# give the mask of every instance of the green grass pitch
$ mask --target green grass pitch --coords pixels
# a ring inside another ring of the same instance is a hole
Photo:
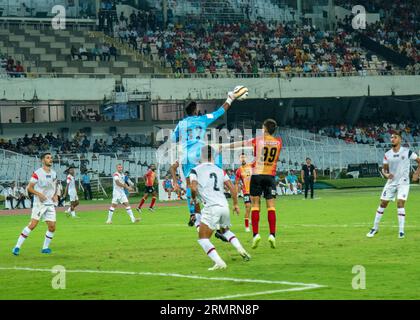
[[[271,249],[267,241],[269,227],[264,209],[260,220],[262,240],[258,249],[251,250],[251,234],[243,232],[243,209],[240,217],[232,216],[233,230],[252,257],[251,262],[243,262],[230,245],[213,238],[212,242],[229,266],[227,270],[211,272],[207,270],[212,264],[197,243],[197,232],[186,225],[187,219],[186,206],[181,202],[178,207],[160,207],[153,214],[144,209],[141,224],[131,225],[123,207],[116,210],[113,225],[105,225],[107,211],[79,212],[81,219],[69,219],[62,212],[58,214],[57,232],[51,246],[53,253],[45,256],[40,253],[46,226],[41,224],[25,242],[18,257],[12,256],[11,251],[19,234],[28,221],[29,215],[0,216],[0,299],[205,299],[209,298],[268,299],[420,299],[418,284],[420,229],[420,196],[418,188],[413,187],[407,205],[406,239],[397,239],[398,227],[395,202],[391,204],[383,217],[380,232],[375,238],[369,239],[365,236],[371,226],[379,200],[380,189],[324,190],[317,193],[319,199],[303,201],[301,196],[279,197],[276,204],[278,225],[277,248]],[[66,267],[66,290],[53,290],[51,283],[55,275],[47,271],[58,264]],[[352,267],[360,264],[366,269],[366,289],[352,289]],[[33,270],[11,270],[15,267],[37,269]]]

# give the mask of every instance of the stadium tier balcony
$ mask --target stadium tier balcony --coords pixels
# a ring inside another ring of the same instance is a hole
[[[418,63],[420,64],[420,2],[416,0],[401,0],[391,1],[369,0],[336,0],[336,4],[341,6],[349,10],[356,5],[363,5],[368,13],[378,13],[380,18],[377,22],[367,24],[366,29],[361,32],[378,43],[404,56],[408,57],[411,61],[411,65]]]
[[[144,73],[150,74],[154,72],[154,67],[148,63],[143,61],[136,53],[121,46],[112,39],[100,32],[65,30],[40,30],[29,27],[25,28],[10,27],[6,29],[0,29],[0,49],[4,54],[12,56],[21,61],[26,67],[29,74],[35,74],[52,73],[74,75],[74,74],[101,77],[109,74],[116,75],[136,75]],[[102,60],[99,54],[94,59],[91,51],[95,48],[101,49],[104,44],[110,46],[114,44],[117,51],[117,57],[109,56],[105,56]],[[82,46],[88,53],[84,55],[79,55],[79,50]],[[77,50],[77,54],[72,57],[71,52],[72,44]]]

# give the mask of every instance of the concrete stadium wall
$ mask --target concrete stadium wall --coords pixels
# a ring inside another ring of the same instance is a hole
[[[151,79],[143,78],[123,79],[123,83],[127,91],[131,92],[135,90],[150,92],[152,100],[197,99],[203,100],[224,99],[227,91],[240,84],[247,86],[250,90],[250,99],[302,98],[343,97],[378,96],[388,96],[394,94],[399,96],[420,94],[420,76],[355,76],[348,77],[292,78],[288,79],[278,78],[232,78],[206,79],[202,78],[184,79]],[[42,78],[40,79],[0,79],[0,99],[11,100],[31,100],[36,91],[39,100],[83,100],[96,101],[110,95],[115,85],[115,79],[98,79]]]
[[[0,99],[13,100],[29,100],[33,98],[35,91],[39,100],[102,100],[105,95],[109,95],[115,87],[115,79],[83,79],[61,78],[46,78],[38,79],[12,78],[10,79],[0,79]]]
[[[362,77],[357,76],[353,77],[292,78],[288,79],[273,78],[215,79],[203,79],[199,78],[193,79],[126,79],[122,80],[128,90],[140,89],[150,85],[151,96],[153,100],[194,99],[225,99],[227,91],[240,84],[249,87],[249,99],[292,98],[302,98],[343,97],[380,96],[397,95],[420,95],[420,76],[372,76]]]

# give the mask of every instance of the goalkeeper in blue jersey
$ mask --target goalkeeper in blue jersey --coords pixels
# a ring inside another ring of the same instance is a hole
[[[229,109],[234,100],[240,97],[245,92],[240,90],[228,93],[227,99],[222,106],[212,113],[199,116],[196,102],[190,102],[185,109],[187,117],[179,122],[174,131],[171,138],[173,143],[181,143],[183,151],[181,162],[182,170],[186,180],[187,187],[186,192],[187,202],[189,209],[190,216],[189,225],[192,226],[194,225],[199,226],[200,214],[199,205],[192,202],[189,177],[191,169],[198,165],[201,157],[201,150],[205,143],[206,128],[226,113]],[[179,188],[176,175],[177,169],[181,163],[177,162],[171,166],[171,172],[173,180],[173,187],[176,192]],[[216,165],[222,167],[221,155],[218,155]]]

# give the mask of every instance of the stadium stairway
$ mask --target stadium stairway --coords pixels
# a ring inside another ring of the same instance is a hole
[[[87,31],[59,30],[61,31],[49,30],[43,30],[28,28],[10,28],[0,30],[0,47],[5,48],[6,53],[21,61],[29,73],[51,73],[99,75],[105,75],[109,74],[118,75],[125,75],[129,74],[134,75],[144,73],[154,73],[155,69],[154,65],[144,59],[133,50],[127,50],[120,46],[116,46],[118,50],[118,57],[116,62],[112,57],[110,61],[100,61],[72,60],[70,56],[71,45],[73,45],[78,49],[82,44],[88,50],[93,49],[97,44],[100,48],[104,42],[116,44],[112,38],[107,37],[101,33],[95,33]]]
[[[95,32],[93,31],[89,33],[91,36],[99,39],[103,42],[107,43],[112,44],[116,47],[119,52],[123,52],[128,55],[131,55],[134,60],[141,61],[146,64],[154,68],[154,72],[159,74],[172,73],[172,68],[169,66],[162,66],[162,62],[159,61],[158,52],[155,44],[151,44],[151,55],[144,55],[140,53],[136,50],[131,47],[126,43],[122,43],[117,39],[109,36],[101,32]]]

